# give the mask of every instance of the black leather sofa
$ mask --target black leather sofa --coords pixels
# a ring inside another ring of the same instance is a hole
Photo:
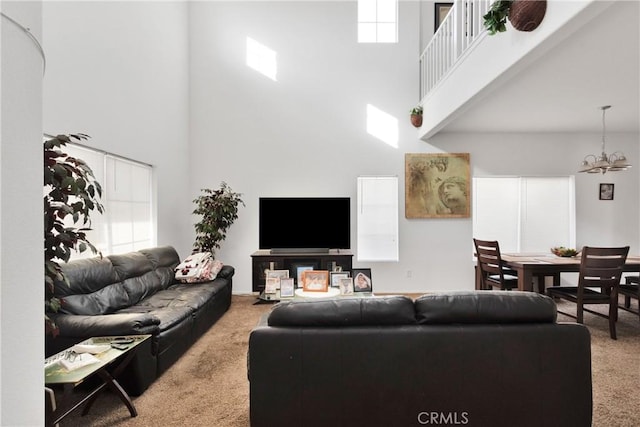
[[[144,392],[152,382],[172,365],[185,351],[227,311],[231,304],[233,267],[226,264],[212,282],[185,284],[176,281],[174,269],[181,261],[174,247],[164,246],[125,254],[72,261],[62,266],[69,283],[60,282],[55,284],[55,295],[61,299],[62,306],[59,312],[49,314],[59,329],[59,336],[47,336],[45,352],[47,356],[54,354],[90,337],[151,334],[152,338],[141,345],[133,360],[118,380],[130,394],[138,395]]]
[[[404,296],[282,302],[274,306],[270,314],[251,332],[248,353],[248,376],[250,383],[250,426],[381,426],[460,425],[493,427],[590,426],[592,418],[592,397],[590,336],[587,328],[582,324],[556,322],[556,306],[552,299],[540,294],[527,292],[476,291],[424,295],[414,301]]]

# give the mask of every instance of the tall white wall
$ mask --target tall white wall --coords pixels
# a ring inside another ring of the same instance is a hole
[[[192,240],[190,235],[192,227],[187,216],[193,211],[190,195],[185,190],[189,185],[189,151],[188,59],[187,2],[104,2],[43,2],[44,44],[47,54],[47,71],[44,81],[44,131],[52,134],[81,132],[92,136],[87,145],[153,165],[156,188],[158,245],[174,245],[182,256],[190,253]]]
[[[351,196],[354,205],[352,229],[355,233],[356,178],[360,175],[404,175],[404,153],[425,150],[408,118],[409,109],[418,102],[417,60],[419,53],[418,2],[400,2],[399,44],[357,44],[357,1],[323,2],[195,2],[191,4],[191,96],[192,130],[191,149],[192,193],[203,186],[214,187],[224,180],[236,191],[242,193],[246,206],[240,210],[238,220],[231,228],[218,256],[236,267],[235,292],[251,292],[251,253],[258,249],[258,198],[262,196]],[[392,147],[367,133],[366,122],[367,103],[398,119],[399,147]],[[278,69],[276,82],[246,66],[246,40],[248,36],[277,53]],[[398,268],[395,264],[379,267],[383,269]]]
[[[1,131],[0,144],[0,414],[0,426],[31,426],[42,425],[44,420],[42,374],[44,354],[44,272],[42,264],[43,248],[42,187],[43,177],[41,112],[43,60],[35,43],[18,27],[3,16],[0,20],[1,39],[0,120]],[[11,2],[3,1],[0,6],[2,12],[31,31],[38,40],[42,40],[41,27],[41,2]]]

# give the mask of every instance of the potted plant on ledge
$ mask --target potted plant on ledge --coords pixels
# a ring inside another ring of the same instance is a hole
[[[508,20],[516,30],[530,32],[536,29],[540,24],[545,16],[547,4],[547,0],[498,0],[491,4],[490,10],[483,16],[485,29],[486,27],[490,36],[497,33],[506,31],[506,21]]]
[[[421,127],[423,120],[423,107],[421,106],[416,106],[410,110],[411,118],[411,122],[413,126],[417,128]]]

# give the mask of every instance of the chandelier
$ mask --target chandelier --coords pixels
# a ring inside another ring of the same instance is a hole
[[[611,154],[612,155],[607,155],[605,151],[605,137],[606,133],[605,128],[605,113],[607,109],[611,108],[610,104],[605,106],[599,107],[602,111],[602,150],[601,155],[597,156],[592,154],[585,156],[578,172],[596,173],[600,173],[604,174],[608,171],[621,171],[626,170],[632,166],[627,160],[623,153],[618,151]]]

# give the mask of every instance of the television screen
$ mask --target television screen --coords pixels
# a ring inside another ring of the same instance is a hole
[[[259,198],[259,249],[269,249],[273,251],[286,250],[326,251],[328,249],[350,249],[350,197],[291,197],[289,198]]]

